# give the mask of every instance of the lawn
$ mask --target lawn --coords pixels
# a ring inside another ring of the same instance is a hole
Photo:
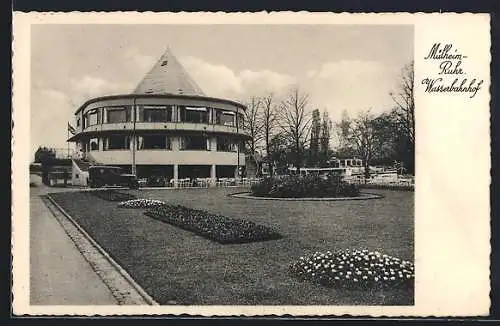
[[[127,191],[139,198],[157,199],[234,218],[244,219],[275,228],[283,237],[278,240],[240,244],[220,244],[187,231],[144,215],[145,209],[117,208],[117,202],[110,202],[84,192],[77,192],[52,194],[53,198],[160,304],[204,305],[414,305],[413,290],[394,289],[380,290],[360,290],[331,288],[297,279],[289,274],[288,269],[290,264],[301,256],[319,251],[355,248],[374,250],[409,261],[414,259],[414,193],[385,190],[372,190],[366,191],[384,195],[383,199],[353,201],[315,202],[265,201],[227,197],[235,189],[190,189],[186,190],[143,190]]]

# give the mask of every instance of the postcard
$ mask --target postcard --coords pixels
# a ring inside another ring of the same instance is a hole
[[[125,315],[262,316],[486,316],[490,305],[490,19],[488,14],[458,14],[265,12],[257,13],[147,13],[129,12],[59,13],[13,12],[13,69],[12,244],[13,312],[17,315],[64,315],[87,316]]]

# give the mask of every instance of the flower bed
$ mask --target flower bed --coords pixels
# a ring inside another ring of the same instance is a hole
[[[115,190],[100,190],[96,191],[92,191],[90,192],[91,194],[100,198],[104,200],[111,201],[120,201],[120,202],[128,200],[136,199],[136,196],[135,196],[131,194],[119,192]]]
[[[339,177],[334,176],[324,179],[318,176],[309,175],[307,176],[287,176],[283,178],[268,178],[257,184],[251,186],[252,196],[263,197],[286,198],[320,198],[329,197],[333,198],[338,197],[355,197],[360,195],[358,185],[346,183]]]
[[[306,257],[302,257],[290,266],[290,272],[294,275],[302,279],[329,286],[346,287],[360,287],[365,288],[374,287],[378,288],[387,287],[402,287],[407,288],[412,286],[414,279],[414,267],[413,263],[406,261],[377,252],[370,252],[367,250],[350,250],[333,252],[328,251],[325,253],[318,252]]]
[[[148,208],[155,207],[163,205],[165,205],[165,202],[159,200],[147,199],[134,199],[130,200],[124,201],[118,204],[118,207],[129,208]]]
[[[270,240],[281,238],[280,234],[265,226],[256,224],[250,221],[230,218],[220,215],[211,213],[201,210],[197,210],[179,205],[163,205],[151,209],[145,213],[145,215],[187,230],[191,231],[204,237],[223,244],[252,242]]]

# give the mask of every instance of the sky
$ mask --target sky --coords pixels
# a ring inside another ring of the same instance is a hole
[[[389,92],[396,89],[401,68],[413,59],[413,25],[182,25],[32,25],[31,46],[31,153],[39,146],[66,148],[67,122],[74,124],[74,111],[88,99],[97,96],[131,93],[168,46],[207,96],[225,98],[245,103],[253,96],[262,96],[271,91],[279,98],[295,87],[309,95],[309,109],[327,110],[332,120],[338,121],[344,109],[353,117],[362,110],[370,109],[376,113],[391,109],[393,105]]]

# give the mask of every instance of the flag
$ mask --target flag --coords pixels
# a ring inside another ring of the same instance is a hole
[[[73,135],[75,135],[77,132],[75,128],[71,126],[71,125],[68,121],[68,131]]]

